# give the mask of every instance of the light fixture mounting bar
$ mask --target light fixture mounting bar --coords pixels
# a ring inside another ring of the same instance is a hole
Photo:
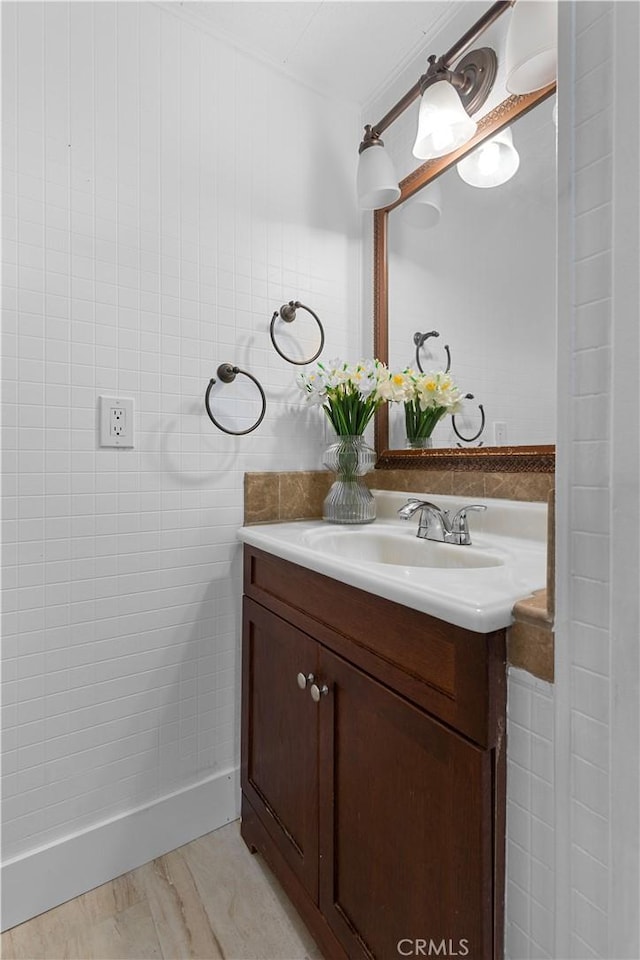
[[[449,68],[471,46],[480,35],[484,32],[508,9],[514,4],[515,0],[498,0],[474,24],[441,58],[443,65]]]
[[[515,0],[497,0],[473,25],[438,61],[438,65],[447,68],[459,58],[477,38],[505,12],[512,6]],[[372,136],[375,140],[421,95],[424,81],[427,77],[428,71],[418,79],[418,80],[376,124],[370,125]]]
[[[375,137],[384,132],[421,94],[421,89],[424,76],[421,76],[419,79],[388,112],[377,124],[370,125]]]

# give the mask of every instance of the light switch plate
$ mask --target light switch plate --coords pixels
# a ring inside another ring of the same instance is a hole
[[[507,442],[507,423],[502,421],[494,421],[493,426],[493,441],[495,446],[504,446]]]
[[[130,448],[134,447],[134,398],[99,396],[100,405],[99,412],[99,442],[101,447],[111,447]]]

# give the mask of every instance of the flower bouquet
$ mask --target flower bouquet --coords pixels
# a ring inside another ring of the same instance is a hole
[[[363,433],[378,407],[390,398],[390,374],[386,366],[378,360],[364,361],[354,364],[335,360],[327,364],[319,363],[314,373],[299,373],[297,381],[309,404],[320,405],[339,436],[355,436]]]
[[[403,371],[404,380],[403,393],[407,446],[411,448],[421,448],[430,447],[433,430],[443,416],[459,412],[463,397],[449,374],[441,371],[430,373],[416,373],[410,369]]]
[[[389,399],[392,391],[390,373],[384,364],[376,360],[364,361],[354,364],[337,360],[327,364],[319,363],[315,372],[298,374],[297,381],[309,404],[320,405],[339,438],[326,452],[324,464],[337,475],[323,504],[323,519],[338,523],[366,523],[375,519],[375,500],[362,478],[375,465],[375,451],[365,443],[363,435],[376,410]]]

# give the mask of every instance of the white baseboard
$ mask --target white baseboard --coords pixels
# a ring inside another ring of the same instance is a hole
[[[1,866],[1,929],[5,930],[98,886],[233,820],[240,816],[239,768],[232,768],[155,801],[6,861]]]

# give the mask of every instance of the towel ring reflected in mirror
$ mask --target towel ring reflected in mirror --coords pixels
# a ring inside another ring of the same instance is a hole
[[[417,332],[414,334],[413,341],[416,347],[416,351],[415,355],[417,368],[421,373],[425,372],[421,364],[420,357],[420,350],[428,338],[436,338],[440,336],[439,332],[434,330],[426,333]],[[444,348],[447,358],[446,368],[444,372],[447,373],[450,371],[451,363],[451,359],[450,348],[448,344],[444,344]]]
[[[291,364],[303,366],[313,362],[319,357],[324,347],[325,339],[324,328],[317,314],[309,307],[298,301],[291,300],[287,304],[283,304],[279,310],[275,311],[271,320],[270,329],[270,336],[272,344],[277,353],[285,360]],[[302,309],[308,312],[314,319],[319,329],[320,335],[320,344],[316,352],[311,356],[302,360],[296,360],[285,353],[279,346],[276,340],[275,327],[278,318],[286,324],[292,323],[296,318],[297,309]]]
[[[264,418],[266,411],[266,398],[264,390],[255,376],[230,363],[226,362],[219,365],[217,372],[217,376],[220,382],[228,384],[233,382],[238,374],[242,374],[254,383],[258,389],[261,399],[261,411],[258,418],[252,426],[243,430],[233,430],[226,427],[219,422],[212,413],[210,406],[210,395],[213,387],[217,381],[214,377],[210,379],[205,395],[205,409],[211,421],[218,429],[227,434],[235,436],[245,435],[254,431],[260,424]]]
[[[471,443],[478,439],[484,431],[486,420],[483,404],[477,404],[481,414],[481,423],[477,432],[472,437],[466,437],[461,434],[456,425],[455,420],[455,415],[451,416],[452,427],[457,437],[465,443]],[[464,399],[474,399],[474,394],[469,393],[464,396]]]

